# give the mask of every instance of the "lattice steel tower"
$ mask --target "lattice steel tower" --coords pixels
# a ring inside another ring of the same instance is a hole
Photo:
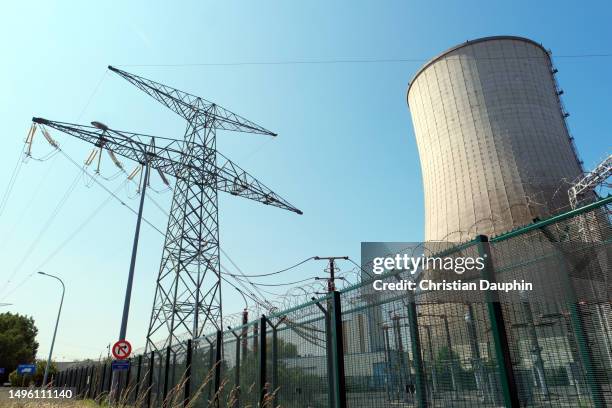
[[[153,340],[157,332],[165,326],[168,331],[165,347],[177,340],[176,335],[186,333],[190,337],[199,337],[208,322],[222,330],[222,314],[218,214],[218,189],[237,195],[248,191],[254,187],[261,193],[263,186],[243,171],[232,170],[236,177],[231,181],[218,178],[216,139],[215,130],[219,129],[276,136],[276,134],[207,100],[109,66],[110,70],[118,74],[149,95],[179,115],[187,121],[183,159],[188,168],[201,169],[197,171],[189,171],[188,179],[177,179],[168,222],[164,246],[147,338],[147,348],[155,346]],[[249,197],[268,204],[282,200],[269,190],[262,194]],[[299,210],[286,203],[289,210],[302,214]],[[224,166],[233,164],[226,160]]]
[[[173,141],[166,146],[159,147],[159,140],[145,141],[143,135],[97,127],[93,128],[35,118],[36,123],[49,126],[173,176],[176,180],[147,337],[147,349],[163,349],[180,340],[179,335],[194,338],[202,335],[205,327],[222,329],[222,311],[218,214],[218,190],[302,214],[301,212],[217,151],[215,133],[217,129],[276,136],[276,134],[207,100],[109,66],[110,70],[118,74],[186,120],[187,126],[183,142]],[[163,344],[155,340],[163,340],[163,331],[167,331]]]

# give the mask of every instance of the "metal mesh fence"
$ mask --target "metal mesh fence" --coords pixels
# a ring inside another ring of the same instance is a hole
[[[132,357],[130,371],[116,373],[125,401],[136,406],[167,407],[294,407],[298,408],[349,407],[498,407],[502,406],[555,407],[603,407],[612,405],[612,323],[610,263],[612,233],[609,208],[612,199],[608,198],[584,208],[490,239],[481,238],[455,247],[437,246],[447,257],[486,255],[488,262],[484,272],[463,274],[461,280],[469,282],[485,277],[499,283],[528,279],[535,284],[533,291],[490,292],[374,291],[370,280],[283,312],[277,312],[249,323],[151,353]],[[56,384],[75,387],[83,398],[105,399],[111,388],[111,362],[76,366],[58,374]],[[407,277],[398,272],[377,277],[384,282],[398,282]],[[439,271],[434,268],[423,270],[421,276],[439,280]]]

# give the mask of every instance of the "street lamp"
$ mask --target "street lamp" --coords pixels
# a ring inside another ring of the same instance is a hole
[[[43,380],[41,387],[45,387],[47,383],[49,369],[51,362],[52,354],[56,337],[57,330],[63,303],[65,291],[65,286],[63,282],[59,277],[45,273],[46,272],[39,271],[38,274],[39,274],[53,278],[57,280],[61,283],[62,287],[62,294],[58,313],[57,317],[54,331],[51,345],[47,362],[45,369]]]

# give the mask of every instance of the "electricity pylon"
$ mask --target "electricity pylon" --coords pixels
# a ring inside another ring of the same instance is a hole
[[[188,122],[184,140],[161,138],[114,130],[98,123],[91,127],[34,118],[34,122],[51,127],[176,178],[174,191],[147,337],[147,349],[159,350],[180,341],[177,335],[186,335],[190,338],[200,337],[208,324],[222,330],[222,314],[218,214],[218,192],[222,191],[301,214],[300,210],[290,204],[216,150],[215,130],[219,129],[276,136],[277,135],[213,103],[165,85],[110,67],[109,68],[184,118]],[[164,328],[167,332],[164,339],[160,334]],[[163,338],[163,344],[154,342]]]

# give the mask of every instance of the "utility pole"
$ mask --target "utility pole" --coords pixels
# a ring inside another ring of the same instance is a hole
[[[329,263],[329,269],[330,277],[327,279],[328,283],[328,294],[336,290],[335,285],[335,260],[348,260],[349,256],[337,256],[323,257],[315,256],[314,259],[317,260],[327,260]]]
[[[141,190],[141,194],[135,232],[134,235],[132,251],[124,301],[122,317],[119,336],[119,340],[125,340],[130,307],[134,275],[139,239],[146,189],[149,182],[149,167],[147,154],[145,152],[144,157],[146,162],[142,163],[144,169],[144,176],[142,180]],[[153,146],[154,139],[150,142]]]
[[[328,380],[331,380],[329,390],[329,406],[335,406],[335,390],[333,386],[337,381],[336,374],[334,371],[333,352],[332,325],[331,312],[332,314],[332,301],[331,296],[328,295],[327,305],[327,309],[317,303],[317,305],[321,310],[325,317],[325,336]],[[328,261],[328,265],[330,276],[327,280],[327,288],[328,294],[331,294],[335,291],[335,261],[339,259],[347,260],[349,256],[339,256],[323,257],[315,256],[314,260],[324,260]]]

